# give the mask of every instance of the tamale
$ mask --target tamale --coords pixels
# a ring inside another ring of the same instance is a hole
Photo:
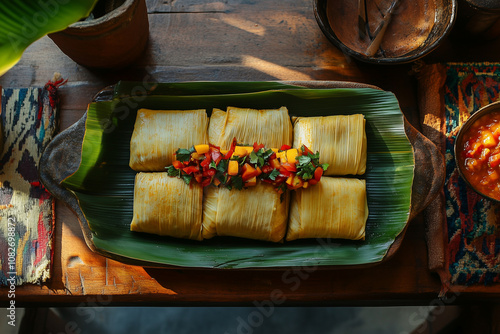
[[[142,232],[187,239],[202,240],[202,216],[203,188],[199,185],[195,183],[188,185],[181,179],[173,177],[169,177],[166,173],[138,173],[135,178],[133,210],[133,219],[130,227],[131,231]]]
[[[306,189],[299,189],[293,192],[291,196],[289,222],[286,241],[305,238],[337,238],[357,240],[365,240],[365,227],[368,216],[368,211],[365,180],[346,178],[323,177],[319,183]]]
[[[289,115],[286,107],[282,107],[278,109],[267,109],[261,110],[231,107],[228,107],[226,112],[219,109],[214,109],[210,118],[209,131],[210,143],[219,147],[223,150],[229,150],[234,137],[240,143],[251,145],[256,142],[270,148],[280,148],[283,144],[291,145],[293,129]]]
[[[364,174],[366,169],[367,149],[367,139],[365,129],[365,120],[363,114],[355,114],[346,116],[306,117],[299,117],[294,120],[294,134],[293,147],[298,148],[305,145],[314,152],[320,151],[320,163],[328,163],[329,166],[324,175],[359,175]]]
[[[193,145],[204,144],[208,144],[208,135],[207,131],[208,123],[208,118],[205,109],[193,110],[155,110],[141,109],[138,110],[130,145],[130,160],[129,164],[131,168],[137,171],[164,171],[166,167],[172,164],[174,154],[178,148],[190,149]]]
[[[271,185],[258,182],[256,186],[239,190],[233,189],[209,187],[205,188],[203,203],[203,238],[207,239],[217,236],[229,236],[277,242],[281,241],[284,237],[286,229],[289,202],[288,193],[285,193],[283,201],[280,200],[280,195]]]

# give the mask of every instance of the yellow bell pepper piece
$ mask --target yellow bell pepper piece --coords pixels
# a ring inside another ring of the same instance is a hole
[[[247,146],[236,146],[234,152],[232,156],[244,157],[251,153],[253,151],[253,147]]]
[[[287,162],[291,163],[295,163],[296,162],[296,158],[298,155],[298,150],[294,148],[295,149],[290,149],[286,151],[285,150],[286,154]]]
[[[202,144],[198,145],[195,145],[194,147],[196,151],[196,153],[200,154],[204,154],[209,152],[209,145],[207,144]]]
[[[228,175],[232,175],[233,176],[238,175],[239,167],[238,161],[236,160],[230,160],[228,166]]]
[[[287,162],[286,155],[286,151],[284,151],[276,153],[276,157],[280,159],[280,161],[282,164],[286,162]]]

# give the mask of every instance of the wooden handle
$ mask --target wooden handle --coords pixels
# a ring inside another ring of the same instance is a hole
[[[412,189],[411,210],[409,219],[411,220],[433,201],[443,188],[445,179],[445,165],[444,158],[441,152],[432,142],[417,130],[405,119],[405,128],[406,134],[412,145],[414,150],[415,163],[414,178]]]

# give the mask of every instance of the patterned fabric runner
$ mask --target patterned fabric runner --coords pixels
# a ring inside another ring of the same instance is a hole
[[[452,284],[466,285],[477,284],[489,284],[500,281],[500,204],[484,199],[468,187],[459,175],[455,164],[454,149],[454,142],[460,126],[478,109],[492,102],[499,100],[500,82],[500,64],[457,64],[446,64],[446,78],[444,88],[445,121],[446,143],[445,151],[446,171],[445,189],[447,225],[448,231],[448,261]]]
[[[0,133],[3,140],[0,146],[0,215],[0,258],[1,264],[0,285],[20,285],[24,283],[37,283],[45,281],[50,277],[50,267],[52,256],[52,238],[54,226],[54,200],[39,181],[38,172],[38,163],[43,150],[52,138],[57,127],[56,91],[60,81],[55,83],[50,82],[43,88],[1,89],[1,113],[0,117],[2,129]]]

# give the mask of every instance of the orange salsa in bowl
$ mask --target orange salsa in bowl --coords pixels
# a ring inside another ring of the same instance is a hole
[[[495,200],[500,201],[500,110],[485,113],[476,119],[471,119],[472,123],[468,128],[462,129],[465,131],[458,136],[462,138],[457,138],[458,149],[460,150],[456,156],[459,169],[466,181],[477,191],[481,194]]]

